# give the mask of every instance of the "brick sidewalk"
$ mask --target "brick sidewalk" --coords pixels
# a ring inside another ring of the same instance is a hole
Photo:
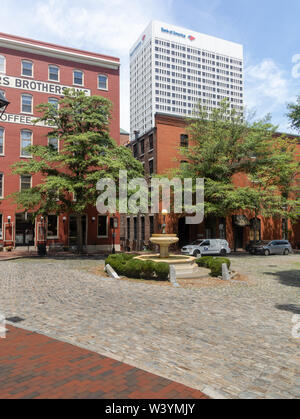
[[[38,334],[8,326],[7,339],[0,339],[0,399],[38,398],[55,399],[91,398],[96,399],[208,399],[202,393],[179,384],[83,349]]]

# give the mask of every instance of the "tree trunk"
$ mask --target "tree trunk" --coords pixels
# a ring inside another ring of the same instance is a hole
[[[83,253],[83,244],[82,227],[82,218],[81,214],[77,214],[76,218],[77,228],[77,251],[79,254]]]

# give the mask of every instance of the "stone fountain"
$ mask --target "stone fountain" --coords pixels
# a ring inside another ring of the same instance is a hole
[[[175,234],[166,234],[166,216],[168,212],[165,209],[162,213],[163,215],[164,223],[162,226],[162,234],[155,234],[150,238],[150,242],[159,246],[160,250],[159,254],[148,255],[144,255],[136,257],[135,259],[146,261],[161,262],[168,263],[169,265],[173,265],[176,271],[176,275],[177,279],[182,279],[197,278],[201,277],[199,269],[195,262],[196,258],[190,256],[178,255],[169,255],[169,247],[173,244],[179,243],[179,237]]]

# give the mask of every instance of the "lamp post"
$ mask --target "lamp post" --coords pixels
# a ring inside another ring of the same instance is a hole
[[[2,117],[6,109],[10,102],[9,103],[0,91],[0,119],[2,119]]]
[[[114,254],[116,253],[115,246],[115,241],[116,235],[115,230],[118,229],[118,218],[114,216],[114,217],[110,219],[110,227],[113,231],[112,235],[113,241],[113,245],[112,254]]]
[[[166,216],[168,215],[168,211],[165,209],[163,209],[162,212],[163,218],[162,233],[162,234],[166,234]]]

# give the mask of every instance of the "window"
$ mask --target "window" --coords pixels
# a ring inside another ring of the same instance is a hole
[[[50,137],[49,139],[48,137],[48,146],[54,151],[58,152],[59,146],[58,138],[54,137]]]
[[[33,63],[30,61],[22,61],[22,76],[33,77]]]
[[[2,173],[0,173],[0,198],[3,198],[4,190],[4,177]]]
[[[154,160],[152,159],[150,160],[149,161],[149,172],[150,176],[153,175],[154,171]]]
[[[99,75],[98,78],[98,89],[101,90],[108,90],[108,77],[104,75]]]
[[[138,239],[138,221],[136,217],[134,219],[134,240],[137,241]]]
[[[31,131],[23,130],[21,132],[21,157],[31,157],[31,153],[27,150],[26,151],[27,147],[28,147],[32,145],[32,133]]]
[[[49,80],[54,81],[59,81],[59,68],[57,66],[51,65],[49,67]]]
[[[107,238],[108,236],[108,217],[106,216],[100,216],[99,214],[98,219],[98,238]]]
[[[0,55],[0,73],[5,73],[6,71],[6,58],[4,56]]]
[[[0,155],[4,155],[4,129],[0,127]]]
[[[189,139],[188,135],[181,135],[180,140],[180,146],[186,148],[188,148],[189,144]]]
[[[23,191],[27,190],[31,188],[31,183],[32,177],[29,175],[21,175],[20,177],[20,181],[21,191]]]
[[[83,72],[78,70],[74,70],[73,75],[73,84],[82,86],[83,84]]]
[[[144,155],[145,153],[145,142],[143,139],[141,142],[141,154]]]
[[[127,221],[127,239],[130,240],[131,236],[131,220],[128,216]]]
[[[133,154],[136,159],[138,156],[138,147],[136,143],[133,147]]]
[[[1,90],[0,91],[0,92],[4,98],[6,98],[6,94],[5,91]],[[3,107],[1,108],[0,109],[0,113],[2,113],[2,111],[6,108]]]
[[[154,233],[154,216],[150,216],[149,218],[150,224],[150,235],[151,237]]]
[[[59,100],[56,98],[49,98],[48,101],[48,103],[52,105],[56,110],[58,110],[59,104]]]
[[[22,95],[21,98],[21,112],[23,113],[27,113],[32,114],[33,102],[33,97],[30,95]]]
[[[47,229],[47,237],[50,238],[58,238],[58,217],[55,215],[50,215],[48,216]]]
[[[141,239],[143,243],[145,240],[145,219],[143,216],[141,219]]]
[[[0,237],[2,240],[3,236],[3,232],[2,228],[3,224],[3,217],[1,213],[0,216]]]
[[[149,151],[152,151],[154,147],[153,136],[154,135],[150,135],[149,138]]]

